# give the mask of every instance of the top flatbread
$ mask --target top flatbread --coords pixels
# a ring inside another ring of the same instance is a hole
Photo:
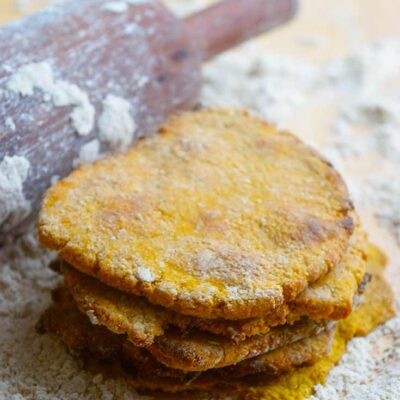
[[[106,284],[126,292],[145,296],[152,302],[185,314],[206,318],[240,319],[262,316],[284,303],[292,300],[311,283],[324,275],[341,261],[353,230],[352,206],[344,183],[329,163],[291,134],[282,132],[243,111],[233,110],[212,110],[184,114],[171,119],[157,137],[144,140],[126,154],[81,167],[49,190],[45,197],[39,220],[39,232],[42,244],[60,251],[61,257],[83,272],[95,276]]]

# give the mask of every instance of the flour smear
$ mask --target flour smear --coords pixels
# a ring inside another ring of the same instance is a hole
[[[379,43],[366,45],[344,58],[322,65],[315,65],[281,54],[267,53],[254,45],[246,45],[211,62],[204,68],[205,84],[201,102],[207,105],[236,105],[250,108],[282,128],[288,128],[288,121],[296,120],[312,102],[334,106],[337,111],[333,118],[329,139],[316,146],[331,159],[347,180],[356,203],[361,210],[370,209],[380,225],[390,232],[387,237],[400,244],[400,193],[398,173],[400,169],[400,152],[399,91],[394,82],[400,81],[400,52],[398,41],[385,40]],[[34,400],[133,400],[144,399],[122,380],[106,380],[100,375],[95,376],[83,371],[79,361],[70,356],[59,342],[50,336],[36,334],[35,325],[40,315],[50,303],[50,293],[60,278],[46,266],[55,255],[39,247],[33,226],[30,232],[16,242],[12,240],[0,250],[0,399],[19,400],[25,399]],[[348,345],[348,350],[340,363],[329,375],[326,385],[317,387],[312,400],[396,400],[400,398],[400,318],[396,317],[365,338],[357,338]],[[135,133],[135,124],[129,107],[122,99],[108,98],[104,104],[103,115],[99,119],[101,141],[112,141],[115,148],[126,148]],[[0,218],[9,220],[15,211],[10,205],[17,205],[21,212],[29,205],[24,202],[22,183],[26,179],[29,167],[23,159],[2,160],[0,171],[0,195]],[[54,79],[51,69],[46,69],[47,83],[20,79],[13,88],[23,95],[30,95],[34,88],[41,90],[52,100],[61,83]],[[78,163],[91,161],[100,156],[100,144],[97,139],[82,149]],[[175,9],[182,14],[204,5],[207,1],[170,1]],[[114,12],[123,12],[124,6],[113,5]],[[392,283],[400,288],[400,279],[393,277]],[[122,135],[116,137],[110,133],[117,128]],[[77,101],[72,104],[75,110],[83,105]],[[360,172],[359,163],[363,163],[367,166]],[[132,4],[128,0],[113,3]],[[22,76],[30,71],[19,71]],[[319,129],[311,125],[308,129]],[[400,293],[396,293],[399,304]]]
[[[94,126],[95,114],[95,108],[91,103],[87,94],[76,85],[60,79],[55,78],[51,63],[47,61],[28,64],[20,67],[16,73],[12,75],[7,84],[8,89],[25,97],[34,95],[36,88],[42,93],[44,101],[51,101],[58,107],[72,106],[73,108],[70,114],[70,118],[73,126],[77,133],[82,136],[88,135],[92,130]]]

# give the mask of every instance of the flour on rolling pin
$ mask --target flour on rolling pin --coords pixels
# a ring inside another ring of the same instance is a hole
[[[93,140],[83,145],[80,149],[79,153],[79,157],[73,161],[74,168],[82,164],[90,163],[96,161],[102,157],[100,140],[94,138]],[[52,183],[53,184],[59,180],[59,177],[55,177],[58,179],[53,180]]]
[[[100,139],[104,143],[108,143],[113,151],[126,150],[132,142],[137,126],[131,114],[131,105],[127,100],[117,96],[112,95],[108,95],[103,102],[103,107],[102,112],[97,122],[100,140],[94,139],[81,147],[79,153],[79,158],[74,160],[73,165],[75,167],[81,164],[90,163],[100,158],[104,155],[101,151],[101,144]]]
[[[95,125],[95,108],[90,102],[88,95],[76,85],[62,80],[55,80],[50,62],[42,62],[38,63],[34,63],[23,66],[11,77],[7,84],[8,89],[23,96],[30,96],[34,94],[34,90],[37,89],[43,91],[43,101],[52,101],[56,107],[73,106],[73,109],[70,115],[73,126],[78,134],[84,136],[90,133]],[[103,108],[102,113],[98,119],[99,135],[100,139],[104,142],[109,143],[113,150],[124,150],[131,144],[136,128],[136,124],[131,114],[131,105],[126,99],[109,94],[102,103]],[[6,124],[15,129],[15,125],[10,117],[7,117]]]
[[[29,161],[24,157],[14,156],[12,157],[5,157],[0,163],[0,224],[4,224],[6,228],[14,226],[24,218],[30,211],[31,205],[26,199],[23,192],[23,184],[28,176],[30,165]]]
[[[128,8],[130,4],[136,4],[145,3],[149,0],[122,0],[120,1],[111,1],[105,4],[103,7],[105,10],[117,13],[121,13],[127,11]]]
[[[137,126],[131,114],[131,104],[126,99],[109,94],[103,102],[103,111],[98,120],[99,138],[104,142],[109,143],[112,150],[126,150],[132,142]]]
[[[17,72],[11,77],[7,84],[8,89],[23,96],[33,96],[35,88],[43,91],[43,97],[44,101],[51,101],[58,107],[72,106],[73,108],[70,117],[74,128],[78,134],[84,136],[90,133],[94,127],[95,113],[95,108],[91,103],[87,94],[76,85],[63,80],[59,80],[55,79],[50,62],[41,62],[28,64],[19,68]]]

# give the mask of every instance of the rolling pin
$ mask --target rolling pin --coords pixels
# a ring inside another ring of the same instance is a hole
[[[3,178],[3,195],[0,189],[0,243],[8,234],[22,231],[37,211],[43,194],[52,182],[68,174],[82,155],[82,151],[105,153],[124,149],[140,137],[154,133],[169,114],[175,111],[192,108],[197,102],[201,85],[201,64],[218,54],[248,39],[282,24],[294,16],[297,9],[297,0],[224,0],[181,21],[157,0],[66,0],[0,29],[0,187]]]

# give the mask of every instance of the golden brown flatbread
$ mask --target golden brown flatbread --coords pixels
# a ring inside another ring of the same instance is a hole
[[[238,363],[244,360],[263,354],[305,338],[319,334],[332,328],[335,324],[331,321],[326,320],[316,321],[305,319],[297,322],[292,325],[287,324],[273,328],[265,334],[252,336],[243,341],[236,343],[221,337],[197,332],[191,332],[183,337],[181,332],[176,330],[156,338],[154,344],[149,347],[148,351],[164,364],[172,368],[190,371],[204,371],[215,368],[220,368]]]
[[[231,399],[250,400],[272,399],[287,400],[303,400],[312,395],[314,384],[322,384],[331,368],[338,362],[346,347],[346,342],[355,336],[366,334],[394,315],[393,292],[383,276],[385,257],[375,246],[368,248],[369,260],[367,271],[373,277],[366,290],[363,303],[348,319],[338,324],[332,352],[314,365],[299,368],[290,373],[271,379],[271,371],[267,366],[265,372],[252,376],[237,378],[247,371],[253,373],[261,366],[256,361],[264,356],[244,361],[235,366],[218,370],[218,383],[210,383],[215,371],[198,374],[187,374],[183,377],[182,372],[168,368],[157,362],[146,350],[134,346],[121,335],[117,335],[100,326],[95,326],[77,309],[72,298],[64,288],[55,291],[54,296],[56,304],[45,313],[41,321],[42,330],[55,334],[73,353],[77,353],[86,359],[86,366],[92,368],[96,364],[97,371],[123,376],[137,388],[175,392],[184,391],[179,396],[188,400],[207,400],[225,397],[229,395]],[[311,341],[306,340],[269,353],[269,360],[267,365],[276,366],[288,365],[285,360],[293,360],[293,366],[297,365],[294,360],[301,360],[302,354],[309,358],[312,351],[296,351],[290,356],[291,349]],[[152,392],[151,398],[170,400],[177,397],[173,394]],[[314,349],[316,353],[325,352],[322,340]],[[105,364],[98,365],[98,360],[105,360]],[[282,358],[275,356],[282,352]],[[138,370],[144,371],[140,377]],[[311,358],[310,363],[317,361]],[[113,359],[116,364],[109,362]],[[330,335],[326,334],[324,340]]]
[[[171,368],[189,371],[204,371],[213,368],[220,368],[237,363],[245,359],[274,350],[280,347],[320,333],[331,328],[334,324],[328,320],[316,321],[305,319],[299,321],[292,325],[285,325],[274,328],[264,335],[252,336],[241,342],[236,343],[226,338],[197,331],[183,333],[175,329],[169,329],[162,336],[155,338],[155,342],[146,348],[158,361]],[[92,317],[91,321],[96,324],[97,320]]]
[[[187,390],[187,385],[191,382],[191,390],[208,389],[221,381],[234,379],[262,372],[271,376],[286,372],[295,367],[307,363],[312,363],[328,353],[331,347],[333,331],[324,332],[314,337],[305,339],[252,359],[227,368],[223,368],[200,373],[192,373],[167,367],[161,363],[145,349],[135,346],[122,335],[115,334],[102,327],[91,324],[86,316],[80,312],[66,289],[61,287],[52,294],[56,304],[44,314],[41,320],[41,327],[43,331],[50,332],[59,337],[72,353],[104,360],[111,360],[118,361],[125,369],[130,371],[130,377],[135,376],[138,381],[142,382],[140,386],[144,388],[162,389],[168,386]]]
[[[106,284],[128,293],[145,296],[152,302],[181,313],[204,318],[242,319],[264,316],[283,304],[292,301],[311,283],[322,277],[340,263],[347,250],[354,227],[353,207],[345,184],[331,165],[293,135],[280,131],[244,111],[229,109],[219,109],[185,113],[171,119],[156,137],[143,140],[126,154],[109,158],[91,165],[82,166],[49,190],[45,197],[39,220],[39,232],[42,244],[59,251],[62,258],[81,271],[96,277]]]
[[[314,319],[343,319],[351,313],[353,306],[353,299],[364,276],[366,262],[365,235],[358,227],[348,251],[342,263],[325,276],[308,288],[291,303],[282,306],[276,311],[262,318],[234,321],[220,320],[206,320],[180,314],[162,307],[149,303],[145,298],[127,294],[109,287],[105,285],[96,279],[82,273],[69,266],[65,265],[63,269],[66,285],[76,301],[79,308],[97,323],[105,326],[110,330],[119,334],[126,334],[135,345],[147,347],[153,344],[156,337],[163,336],[167,329],[174,326],[185,332],[194,329],[198,329],[218,335],[222,335],[237,342],[244,340],[250,336],[268,333],[271,327],[284,324],[288,321],[292,323],[304,316],[308,316]]]
[[[264,318],[257,318],[246,320],[231,321],[218,319],[202,319],[181,314],[154,304],[150,303],[143,297],[127,294],[112,288],[102,283],[98,280],[82,273],[71,267],[64,264],[63,271],[66,285],[73,296],[80,310],[85,313],[99,324],[103,325],[115,333],[127,334],[131,341],[138,346],[148,346],[154,343],[155,338],[163,335],[166,330],[172,326],[178,327],[184,332],[195,328],[211,333],[224,336],[235,341],[243,340],[247,337],[268,332],[272,326],[280,325],[285,323],[288,312],[286,305],[281,307],[272,314]]]

